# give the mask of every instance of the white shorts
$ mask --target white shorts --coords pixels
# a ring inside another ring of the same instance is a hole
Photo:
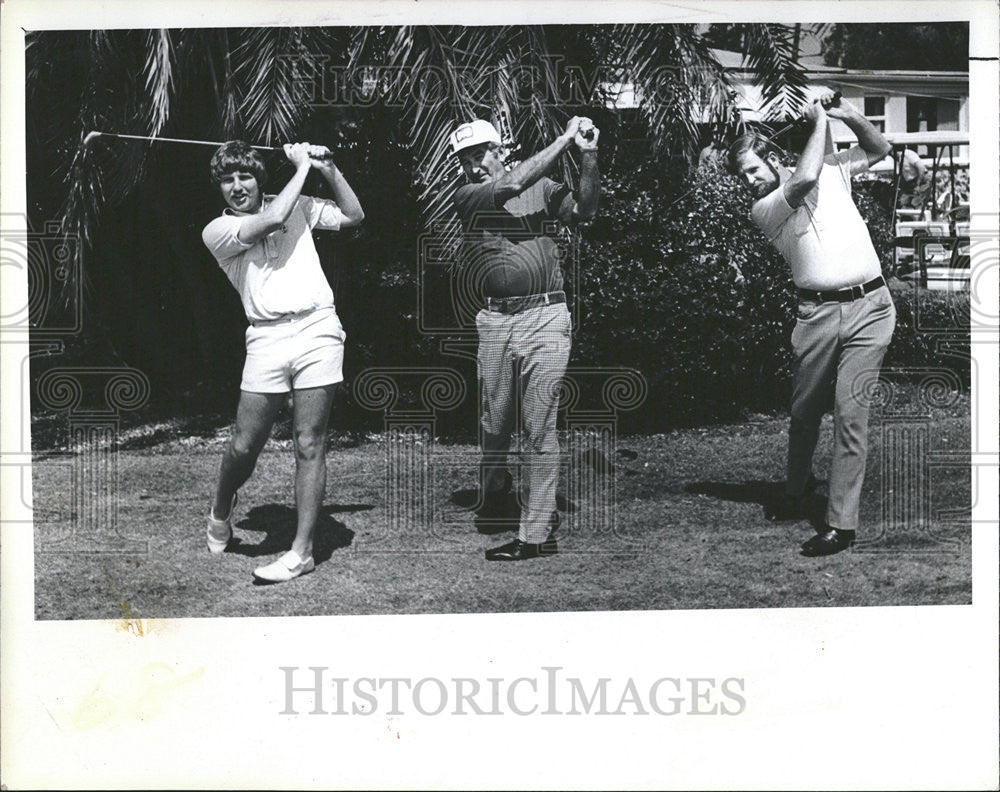
[[[266,393],[280,393],[292,390],[319,387],[341,382],[346,334],[334,309],[330,307],[320,309],[299,317],[246,328],[247,351],[241,386],[244,391]]]

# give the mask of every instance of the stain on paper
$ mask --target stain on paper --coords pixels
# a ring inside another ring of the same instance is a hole
[[[179,689],[203,677],[206,669],[202,666],[187,674],[178,674],[172,665],[160,661],[146,664],[133,674],[117,675],[110,681],[107,675],[78,703],[71,716],[72,724],[79,730],[87,730],[106,723],[117,715],[130,721],[149,722],[159,714],[165,702]]]

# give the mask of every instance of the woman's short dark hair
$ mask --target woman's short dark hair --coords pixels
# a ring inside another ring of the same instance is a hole
[[[220,184],[223,176],[237,171],[248,172],[254,175],[259,185],[263,186],[266,181],[267,173],[263,160],[259,152],[249,146],[246,142],[239,140],[233,140],[224,144],[214,153],[210,162],[210,170],[212,182],[216,185]]]
[[[752,151],[763,160],[771,153],[775,154],[780,162],[784,162],[784,152],[769,140],[756,132],[750,132],[739,137],[732,141],[727,149],[726,164],[728,171],[734,175],[738,174],[739,159],[748,151]]]

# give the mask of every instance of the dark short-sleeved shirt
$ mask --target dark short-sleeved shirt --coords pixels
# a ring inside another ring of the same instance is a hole
[[[570,192],[566,186],[543,176],[520,194],[508,200],[498,207],[495,202],[495,181],[462,185],[455,193],[454,202],[463,226],[464,239],[460,262],[468,282],[479,284],[486,297],[516,296],[561,290],[564,282],[560,266],[561,256],[557,237],[560,206]]]

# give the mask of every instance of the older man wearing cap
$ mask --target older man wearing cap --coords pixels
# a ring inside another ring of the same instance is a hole
[[[557,521],[555,493],[559,470],[556,425],[559,386],[569,360],[571,328],[556,237],[558,222],[569,224],[595,216],[599,197],[597,154],[598,131],[589,118],[573,117],[553,143],[508,171],[504,164],[505,147],[497,130],[485,119],[460,125],[449,138],[467,180],[453,197],[465,233],[463,282],[482,288],[485,305],[476,318],[479,337],[478,364],[482,432],[482,514],[495,514],[512,481],[505,467],[516,416],[521,420],[524,468],[518,539],[486,551],[487,560],[518,561],[557,553],[554,531]],[[545,175],[565,151],[575,144],[581,155],[580,187],[576,193]]]

